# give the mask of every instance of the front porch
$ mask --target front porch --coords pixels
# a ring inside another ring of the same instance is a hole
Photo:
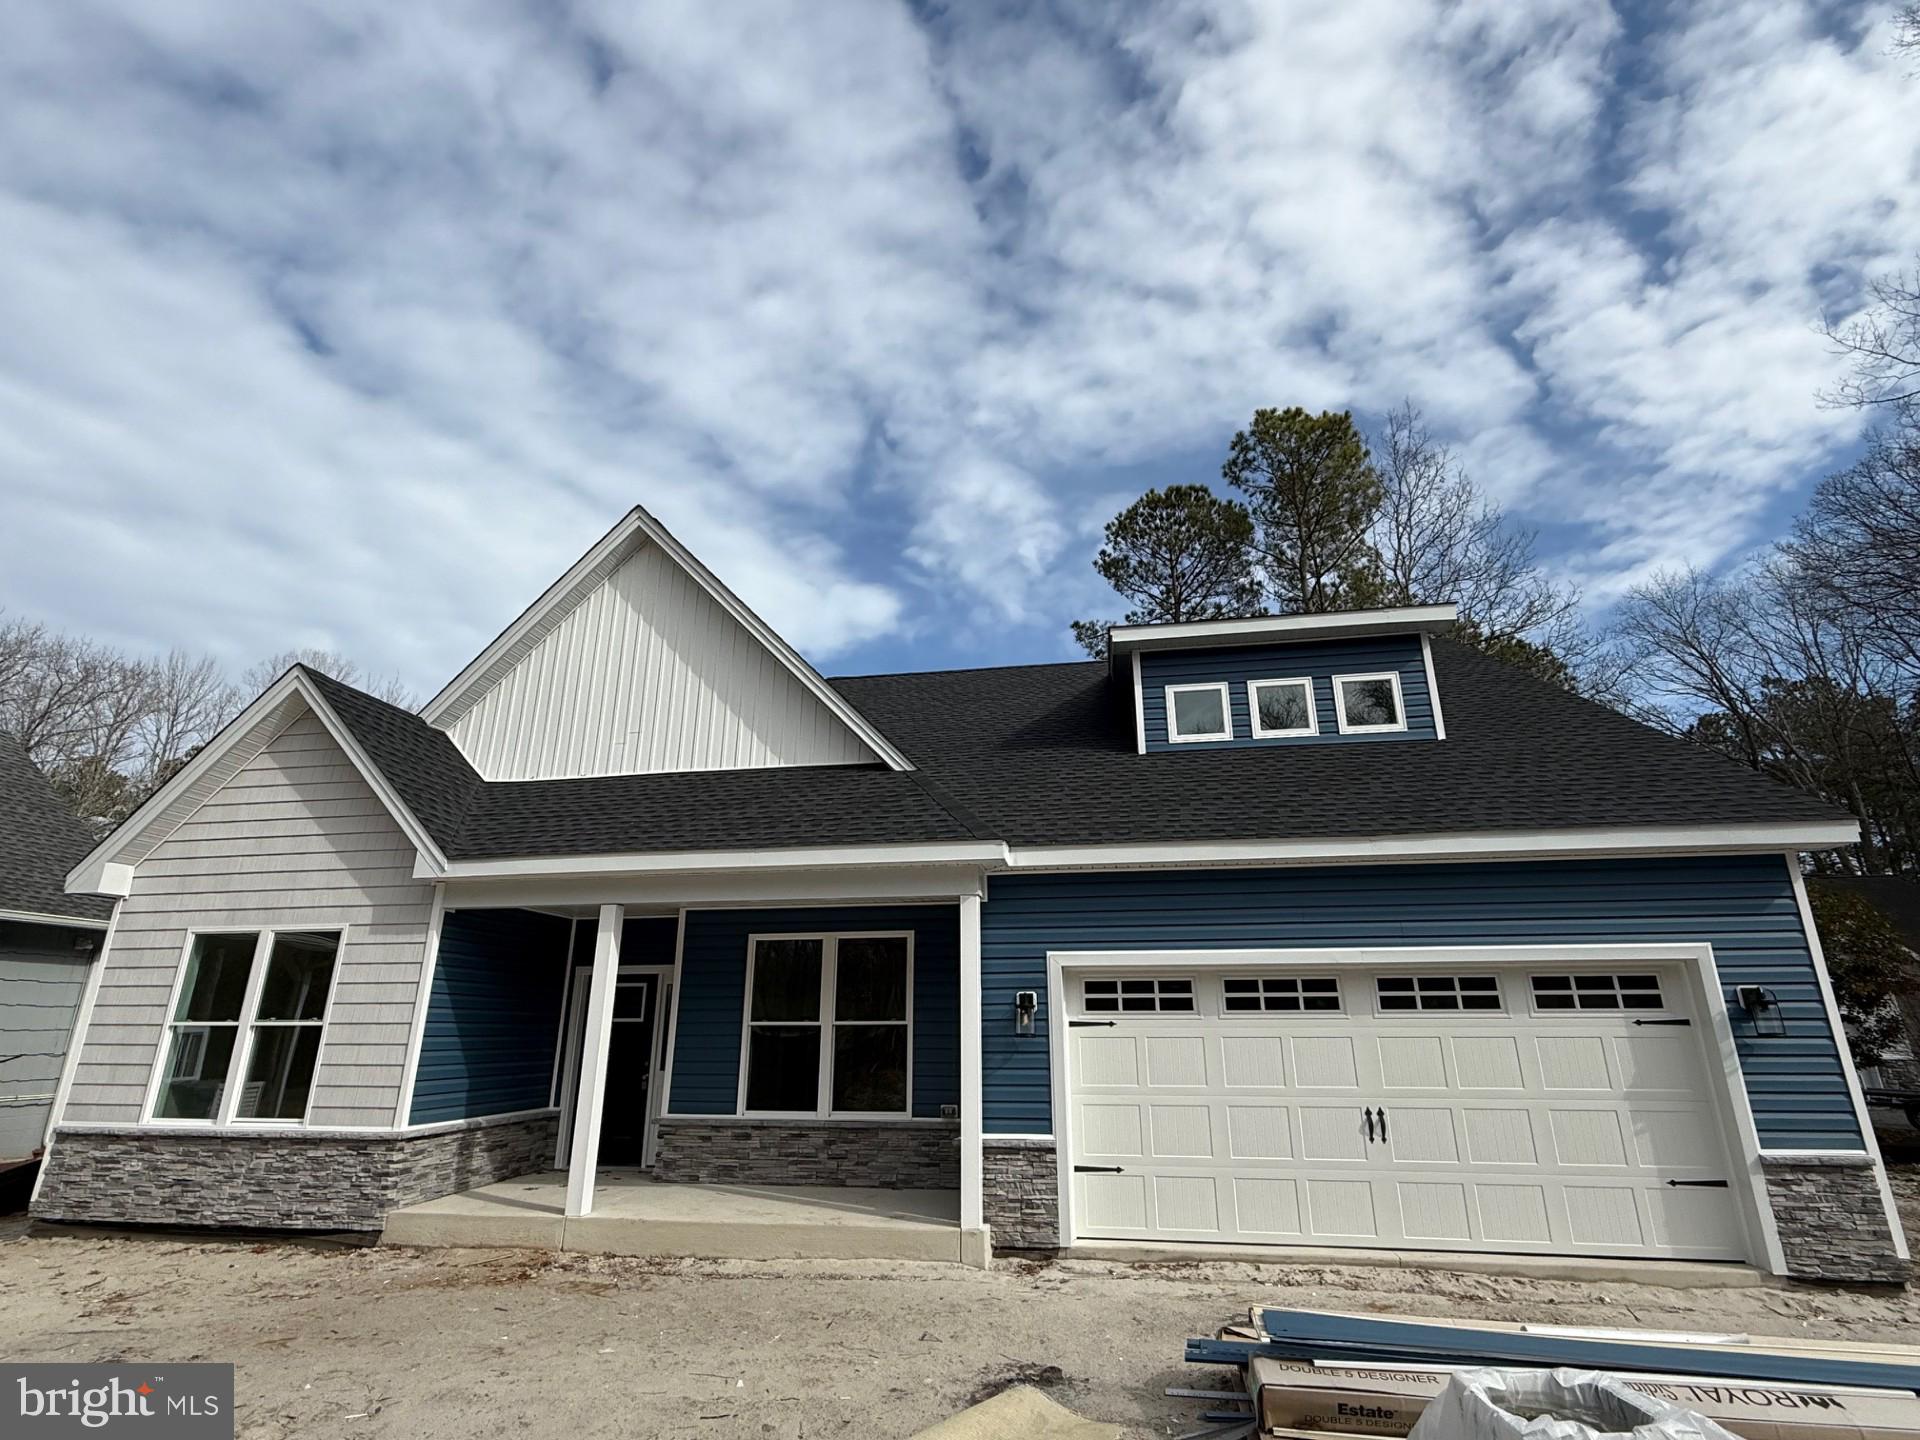
[[[381,1243],[430,1247],[531,1247],[591,1253],[720,1259],[872,1259],[984,1264],[984,1240],[960,1230],[958,1191],[825,1186],[718,1184],[689,1185],[658,1181],[636,1169],[603,1169],[597,1172],[592,1213],[567,1215],[567,1172],[553,1171],[523,1176],[396,1209],[388,1215]]]
[[[963,936],[977,937],[978,896],[928,894],[914,877],[908,895],[870,895],[874,878],[831,876],[786,883],[856,893],[794,897],[758,878],[737,896],[695,896],[687,879],[642,895],[615,880],[516,886],[512,896],[456,884],[443,885],[405,1114],[413,1126],[485,1124],[506,1107],[535,1107],[552,1119],[544,1152],[449,1185],[397,1197],[384,1214],[383,1240],[401,1245],[522,1246],[672,1257],[906,1259],[986,1264],[987,1231],[965,1203],[963,1070],[976,1074],[963,1023]],[[626,904],[600,898],[608,888],[627,888]]]

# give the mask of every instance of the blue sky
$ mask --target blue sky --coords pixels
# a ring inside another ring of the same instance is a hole
[[[1352,408],[1368,418],[1409,397],[1516,516],[1541,527],[1550,563],[1600,607],[1659,566],[1731,564],[1782,529],[1814,480],[1853,453],[1861,422],[1813,400],[1838,369],[1813,323],[1857,305],[1861,277],[1910,262],[1920,230],[1920,84],[1886,53],[1891,5],[1705,0],[1622,13],[1594,0],[1385,0],[1328,6],[1200,0],[1137,4],[665,3],[63,3],[12,15],[0,73],[0,606],[140,649],[208,648],[236,667],[297,644],[334,647],[429,694],[633,502],[645,503],[828,673],[1067,657],[1066,620],[1113,608],[1088,567],[1102,521],[1146,484],[1215,478],[1228,436],[1260,404]]]

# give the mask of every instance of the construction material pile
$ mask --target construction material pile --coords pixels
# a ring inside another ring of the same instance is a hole
[[[1920,1349],[1903,1346],[1417,1318],[1255,1308],[1246,1322],[1186,1343],[1189,1363],[1235,1367],[1242,1373],[1233,1389],[1175,1389],[1168,1394],[1210,1404],[1183,1440],[1230,1440],[1261,1435],[1313,1440],[1360,1436],[1386,1440],[1588,1440],[1626,1434],[1657,1440],[1920,1440]]]

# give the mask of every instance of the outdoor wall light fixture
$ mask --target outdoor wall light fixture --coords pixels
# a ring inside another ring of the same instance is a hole
[[[1736,991],[1737,1001],[1757,1035],[1779,1037],[1787,1034],[1784,1013],[1774,992],[1766,987],[1755,985],[1742,985]]]
[[[1016,992],[1015,1001],[1016,1023],[1016,1033],[1023,1035],[1032,1034],[1037,1010],[1037,993],[1030,990]]]

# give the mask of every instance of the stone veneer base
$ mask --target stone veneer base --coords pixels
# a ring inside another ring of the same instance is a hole
[[[1801,1279],[1862,1283],[1905,1284],[1910,1280],[1913,1266],[1896,1252],[1876,1171],[1868,1155],[1777,1158],[1760,1155],[1769,1200],[1790,1276]]]
[[[870,1187],[894,1189],[957,1189],[959,1184],[959,1133],[957,1124],[836,1121],[794,1123],[717,1119],[710,1121],[665,1120],[658,1124],[653,1172],[655,1180],[686,1183],[736,1183]]]
[[[1060,1244],[1057,1147],[1052,1138],[1036,1138],[984,1136],[982,1157],[983,1217],[996,1249],[1029,1250],[1058,1249]]]
[[[558,1116],[546,1114],[417,1135],[277,1132],[169,1133],[150,1130],[72,1130],[57,1132],[31,1214],[47,1221],[256,1229],[380,1231],[389,1210],[552,1167]]]

